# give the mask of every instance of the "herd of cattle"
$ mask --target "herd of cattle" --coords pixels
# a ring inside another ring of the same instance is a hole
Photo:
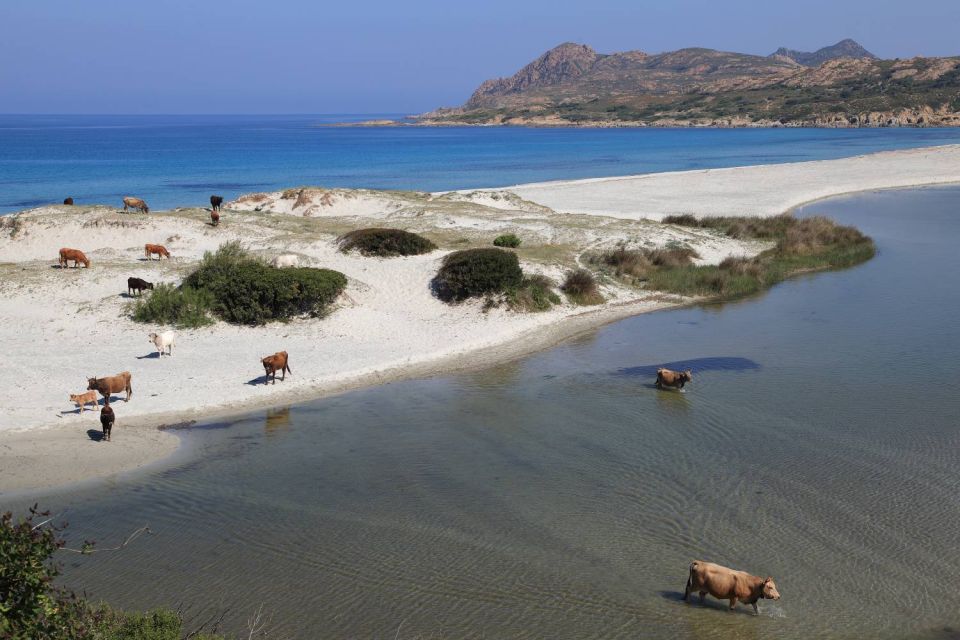
[[[762,599],[780,600],[780,595],[772,577],[763,578],[709,562],[694,561],[690,566],[683,598],[687,602],[691,593],[697,592],[702,603],[708,593],[715,598],[729,601],[729,609],[733,610],[739,602],[752,605],[755,615],[759,613],[757,602]],[[89,378],[86,393],[70,395],[70,400],[79,406],[81,415],[88,403],[99,409],[103,440],[109,441],[116,416],[109,402],[113,393],[126,393],[125,401],[129,401],[132,394],[131,372],[125,371],[116,375],[100,378]],[[287,373],[291,373],[287,351],[281,351],[260,360],[265,372],[263,384],[275,383],[278,371],[283,382]],[[692,373],[689,369],[681,372],[659,367],[655,384],[658,389],[684,389],[685,384],[692,381]],[[175,339],[173,330],[160,333],[150,333],[148,338],[155,347],[161,359],[165,353],[171,357]],[[91,261],[78,249],[62,248],[59,253],[59,264],[64,269],[72,260],[76,269],[81,263],[88,269]],[[140,278],[130,277],[127,282],[129,295],[136,293],[142,296],[144,290],[152,290],[155,285]],[[125,212],[128,208],[146,213],[150,212],[145,200],[126,196],[123,200]],[[162,245],[145,244],[145,257],[171,258],[169,251]],[[218,226],[223,198],[215,195],[210,197],[211,209],[211,225]],[[298,257],[292,254],[277,256],[272,263],[276,267],[298,267]],[[98,393],[102,396],[104,405],[100,408],[97,398]],[[64,205],[73,205],[73,198],[65,198]]]

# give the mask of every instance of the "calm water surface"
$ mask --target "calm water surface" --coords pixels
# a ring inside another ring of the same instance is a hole
[[[321,125],[370,117],[349,115],[317,116],[32,116],[0,115],[0,214],[74,198],[77,204],[118,203],[124,195],[143,196],[154,209],[206,205],[211,192],[231,198],[246,192],[274,190],[300,185],[432,190],[503,186],[525,182],[834,158],[881,150],[960,142],[960,129],[873,129],[851,130],[787,129],[724,130],[658,129],[539,129],[470,127],[454,128],[340,128]]]
[[[956,638],[960,630],[960,393],[960,291],[955,278],[960,269],[960,188],[867,194],[817,203],[802,212],[829,214],[873,234],[880,248],[876,259],[856,269],[799,278],[745,302],[645,315],[623,321],[541,354],[477,373],[394,384],[183,432],[190,450],[172,467],[81,491],[44,496],[41,504],[65,512],[74,540],[93,537],[107,547],[145,523],[157,533],[117,553],[67,559],[66,583],[119,606],[139,608],[185,602],[207,611],[229,610],[228,623],[237,629],[261,603],[279,634],[307,638],[903,638]],[[698,557],[777,578],[783,600],[761,603],[761,616],[680,602],[688,564]],[[657,364],[691,365],[695,378],[687,393],[659,392],[651,386]]]

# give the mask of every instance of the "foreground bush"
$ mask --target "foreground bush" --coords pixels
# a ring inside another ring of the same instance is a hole
[[[292,268],[273,268],[244,252],[237,243],[226,243],[215,253],[206,253],[198,269],[184,280],[182,287],[209,293],[213,298],[212,310],[220,319],[237,324],[258,325],[277,320],[286,320],[302,315],[321,316],[345,288],[347,281],[343,274],[332,270],[302,267]]]
[[[94,606],[67,590],[53,585],[60,572],[60,566],[53,561],[53,555],[65,545],[59,534],[63,529],[48,521],[49,515],[33,508],[27,517],[17,520],[8,512],[0,516],[0,637],[15,640],[179,640],[187,636],[200,640],[214,640],[220,636],[185,634],[181,617],[172,610],[158,610],[144,614],[119,612],[104,605]]]
[[[577,304],[586,305],[600,304],[604,300],[599,292],[597,282],[595,276],[589,271],[585,269],[577,269],[568,273],[561,288],[571,301]]]
[[[799,218],[784,215],[771,218],[712,218],[696,219],[692,215],[666,217],[663,222],[681,225],[715,229],[731,237],[742,239],[773,240],[774,247],[752,258],[727,258],[718,265],[671,264],[669,260],[665,263],[644,268],[642,276],[647,288],[679,294],[718,297],[735,297],[752,294],[801,272],[850,267],[870,259],[876,253],[873,241],[853,227],[839,225],[825,217]]]
[[[214,297],[210,292],[188,288],[177,288],[169,284],[157,284],[149,295],[137,300],[134,304],[132,315],[133,319],[139,322],[171,325],[181,328],[196,328],[211,324],[215,321],[211,316],[214,305]]]
[[[258,325],[303,315],[323,316],[345,287],[348,279],[341,273],[326,269],[302,268],[273,268],[247,253],[235,241],[223,245],[214,253],[206,253],[197,270],[188,276],[179,289],[168,285],[158,285],[149,296],[134,303],[132,317],[137,321],[172,325],[188,329],[212,323],[211,315],[235,324]]]
[[[438,273],[433,282],[434,290],[440,299],[448,302],[461,301],[471,297],[476,297],[505,292],[520,285],[523,279],[523,274],[517,256],[512,252],[494,248],[479,248],[454,252],[446,256]]]
[[[522,242],[520,238],[514,234],[505,234],[499,236],[494,239],[493,244],[498,247],[515,248],[519,247]]]
[[[345,253],[355,249],[364,255],[386,257],[417,255],[427,253],[437,248],[433,242],[417,234],[398,229],[380,228],[369,228],[352,231],[338,238],[339,249]]]

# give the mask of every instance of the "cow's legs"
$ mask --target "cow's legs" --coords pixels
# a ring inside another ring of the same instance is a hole
[[[759,611],[757,602],[753,602],[752,605],[754,612],[755,615],[759,615]]]
[[[683,599],[684,601],[688,601],[692,586],[692,582],[690,578],[689,577],[687,582],[686,582],[684,594]]]
[[[699,594],[699,598],[701,603],[705,603],[705,599],[706,591],[700,591]]]
[[[729,610],[734,610],[738,601],[738,599],[735,595],[734,597],[730,598]]]

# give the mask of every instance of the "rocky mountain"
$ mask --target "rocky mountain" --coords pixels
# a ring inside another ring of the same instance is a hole
[[[814,52],[806,52],[784,48],[782,47],[768,57],[779,59],[788,59],[804,66],[815,67],[827,61],[841,58],[862,59],[876,59],[876,56],[868,51],[853,39],[845,39],[833,45],[821,48]]]
[[[482,82],[463,106],[438,110],[416,117],[418,124],[484,124],[618,126],[960,126],[960,58],[913,58],[905,60],[880,60],[853,40],[845,40],[811,53],[782,49],[767,57],[694,47],[652,55],[639,50],[602,54],[583,44],[565,43],[551,49],[510,76]]]

